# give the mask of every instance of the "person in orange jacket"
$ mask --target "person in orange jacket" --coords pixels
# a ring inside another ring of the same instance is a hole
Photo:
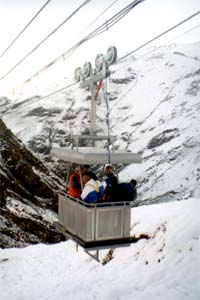
[[[80,172],[82,172],[82,170],[78,165],[75,169],[75,171],[70,175],[68,185],[68,192],[69,196],[75,197],[76,198],[80,198],[80,196],[82,192],[80,176]]]

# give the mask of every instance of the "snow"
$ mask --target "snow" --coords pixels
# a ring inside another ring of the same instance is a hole
[[[37,206],[30,201],[26,199],[27,200],[24,199],[25,204],[21,201],[11,197],[7,197],[6,201],[7,205],[6,206],[9,211],[14,213],[14,214],[19,216],[22,218],[26,217],[30,218],[32,217],[34,221],[34,217],[38,218],[38,217],[45,221],[50,222],[48,223],[53,224],[53,222],[58,221],[57,215],[56,213],[49,209],[44,209]],[[40,199],[38,196],[38,201],[43,199]]]
[[[52,245],[39,244],[21,249],[0,249],[0,299],[7,300],[62,300],[66,299],[71,300],[81,299],[86,300],[100,299],[117,300],[133,299],[138,300],[198,300],[200,293],[200,262],[199,258],[200,252],[200,224],[199,219],[200,199],[191,198],[186,200],[132,208],[132,225],[131,234],[138,237],[142,234],[147,234],[150,239],[141,239],[130,247],[114,249],[113,259],[103,266],[102,262],[108,250],[100,250],[100,264],[87,255],[81,247],[76,253],[76,247],[72,240]]]

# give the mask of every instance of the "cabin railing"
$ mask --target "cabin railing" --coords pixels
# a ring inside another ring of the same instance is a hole
[[[130,202],[125,201],[117,202],[88,203],[87,203],[79,199],[74,198],[64,193],[61,194],[59,194],[59,206],[58,215],[59,221],[71,234],[76,236],[86,242],[91,241],[99,241],[113,239],[121,239],[130,237],[130,227],[131,207]]]

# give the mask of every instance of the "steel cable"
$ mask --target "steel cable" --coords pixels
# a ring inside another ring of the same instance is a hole
[[[42,11],[50,2],[52,0],[48,0],[40,9],[34,16],[27,24],[20,32],[16,37],[9,45],[2,53],[0,56],[1,59],[5,54],[12,46],[23,33],[31,24]]]
[[[1,81],[3,79],[9,74],[16,68],[26,59],[34,52],[48,39],[55,33],[68,21],[84,6],[90,2],[92,0],[86,0],[74,11],[57,27],[49,34],[37,45],[27,54],[17,63],[8,71],[0,78]]]

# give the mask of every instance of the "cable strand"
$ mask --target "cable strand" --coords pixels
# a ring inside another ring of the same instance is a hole
[[[34,16],[27,24],[20,32],[15,38],[2,53],[0,56],[1,59],[5,54],[12,46],[18,39],[23,33],[31,24],[37,17],[42,11],[50,2],[52,0],[48,0],[40,9]]]
[[[90,2],[92,0],[86,0],[74,11],[57,27],[49,34],[37,45],[27,54],[17,63],[8,71],[0,78],[1,81],[3,79],[8,75],[15,69],[25,60],[33,53],[47,40],[55,33],[68,21],[84,6]]]
[[[87,41],[108,30],[108,21],[110,23],[109,28],[110,28],[123,17],[129,12],[137,5],[142,2],[147,0],[135,0],[128,5],[113,16],[107,21],[105,22],[97,28],[87,35],[77,43],[66,51],[64,52],[55,59],[38,71],[24,82],[19,85],[20,86],[30,81],[37,76],[42,72],[47,70],[50,67],[62,59],[66,59],[65,58],[70,56],[74,51]],[[4,78],[4,77],[8,75],[8,73],[3,76],[0,80]],[[9,72],[9,73],[13,71],[14,67]],[[11,90],[15,90],[17,88],[15,88]]]

